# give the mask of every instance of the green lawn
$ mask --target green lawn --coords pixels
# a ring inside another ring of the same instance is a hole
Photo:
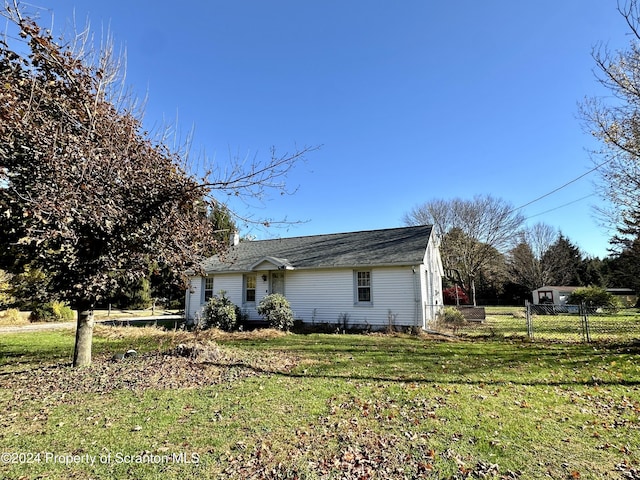
[[[159,333],[154,329],[100,329],[96,332],[93,367],[73,371],[67,365],[73,349],[72,331],[4,335],[0,337],[0,429],[0,451],[10,453],[0,464],[0,478],[151,478],[392,478],[637,478],[640,474],[640,346],[636,344],[562,344],[486,338],[443,341],[433,337],[373,335],[280,335],[263,333],[215,336],[218,348],[205,333],[196,339],[209,350],[206,362],[161,355],[180,343],[193,343],[192,333]],[[139,350],[139,357],[114,364],[109,356],[129,348]]]

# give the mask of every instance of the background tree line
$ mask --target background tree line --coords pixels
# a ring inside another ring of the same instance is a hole
[[[408,225],[433,224],[441,242],[440,248],[445,272],[445,296],[451,304],[457,296],[459,302],[488,305],[521,305],[527,299],[531,299],[531,291],[546,285],[589,286],[628,288],[640,291],[640,239],[612,252],[608,257],[601,259],[582,254],[578,246],[557,229],[544,223],[526,226],[524,217],[507,202],[489,195],[479,195],[471,199],[434,200],[415,207],[405,215],[404,222]]]

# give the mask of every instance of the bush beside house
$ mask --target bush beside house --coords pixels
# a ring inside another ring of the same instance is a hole
[[[260,302],[257,308],[257,313],[266,320],[271,328],[287,331],[293,327],[294,323],[294,316],[288,300],[282,295],[277,293],[265,296]]]
[[[222,291],[217,295],[213,296],[205,305],[203,311],[203,328],[217,328],[226,331],[232,331],[239,328],[241,317],[240,308],[233,304],[226,295],[226,291]]]

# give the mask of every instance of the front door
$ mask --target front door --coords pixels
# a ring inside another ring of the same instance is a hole
[[[271,272],[271,293],[278,293],[284,296],[285,292],[285,276],[284,272],[279,271],[277,272]]]

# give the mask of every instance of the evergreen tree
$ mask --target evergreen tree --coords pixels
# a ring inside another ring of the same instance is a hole
[[[542,255],[542,262],[545,267],[550,272],[549,285],[580,286],[581,282],[579,272],[583,260],[580,250],[561,233],[555,243]]]
[[[603,270],[607,287],[616,288],[631,288],[640,293],[640,239],[636,239],[620,252],[603,260]]]

